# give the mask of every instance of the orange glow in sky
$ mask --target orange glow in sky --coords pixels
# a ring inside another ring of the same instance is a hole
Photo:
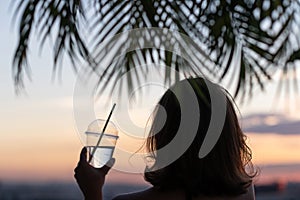
[[[1,139],[0,152],[1,161],[0,170],[0,180],[36,180],[43,181],[56,180],[73,181],[73,170],[77,163],[80,150],[82,145],[76,133],[70,131],[64,133],[62,137],[51,137],[51,133],[44,133],[44,136],[40,135],[33,135],[30,137],[18,137],[13,138],[7,137],[5,141]],[[248,141],[253,153],[253,164],[261,166],[275,164],[283,164],[300,163],[300,158],[299,154],[300,150],[300,135],[295,135],[285,136],[273,134],[262,134],[248,133]],[[125,181],[128,174],[120,175],[120,172],[112,172],[109,181]],[[275,175],[275,177],[279,174],[275,170],[261,174],[263,176],[260,180],[265,180]],[[292,178],[300,180],[300,177],[294,175],[299,174],[300,168],[297,174],[294,170],[284,173],[287,174],[293,174]],[[142,180],[142,175],[132,175],[138,178],[135,180]],[[134,148],[130,150],[134,153]],[[135,148],[139,148],[138,144]]]

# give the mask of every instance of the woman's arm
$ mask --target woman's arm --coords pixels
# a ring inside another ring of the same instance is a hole
[[[87,152],[86,148],[83,148],[80,154],[80,159],[77,166],[74,170],[75,174],[74,176],[86,200],[102,200],[102,188],[104,184],[106,175],[114,163],[114,158],[111,159],[106,165],[101,168],[95,168],[88,163],[87,161],[87,157],[86,156]]]

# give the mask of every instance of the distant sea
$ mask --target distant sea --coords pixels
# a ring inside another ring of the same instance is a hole
[[[0,199],[3,200],[77,200],[84,199],[76,183],[0,183]],[[300,183],[295,183],[290,182],[283,186],[277,183],[274,183],[266,185],[256,185],[256,200],[300,200]],[[150,185],[137,184],[139,185],[132,184],[118,183],[109,183],[105,185],[103,190],[104,194],[104,200],[110,200],[115,196],[122,193],[127,193],[145,189]]]
[[[26,183],[0,183],[0,200],[82,200],[83,196],[78,186],[74,183]],[[119,183],[109,183],[104,186],[103,190],[104,200],[110,200],[115,196],[119,194],[137,191],[145,189],[150,186],[144,185],[139,184],[139,185]]]

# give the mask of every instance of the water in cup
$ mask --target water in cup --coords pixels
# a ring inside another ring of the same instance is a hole
[[[90,163],[92,165],[95,167],[99,168],[103,166],[112,158],[118,136],[118,132],[116,127],[112,122],[108,122],[108,124],[103,135],[102,132],[103,128],[106,121],[104,120],[98,119],[94,121],[88,126],[88,127],[87,131],[85,133],[87,137],[87,142],[86,146],[90,155],[93,151],[95,153],[94,154]],[[97,143],[100,138],[100,142],[98,146],[97,147]],[[97,149],[94,151],[95,147]]]

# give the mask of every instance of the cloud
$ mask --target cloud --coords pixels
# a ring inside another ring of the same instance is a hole
[[[260,168],[265,169],[277,171],[286,170],[295,171],[299,171],[300,173],[300,163],[282,163],[280,164],[269,164],[259,165]]]
[[[263,113],[261,114],[254,114],[246,116],[242,118],[242,128],[244,132],[265,133],[272,133],[285,135],[292,134],[300,134],[300,120],[292,119],[282,114],[267,114]]]

